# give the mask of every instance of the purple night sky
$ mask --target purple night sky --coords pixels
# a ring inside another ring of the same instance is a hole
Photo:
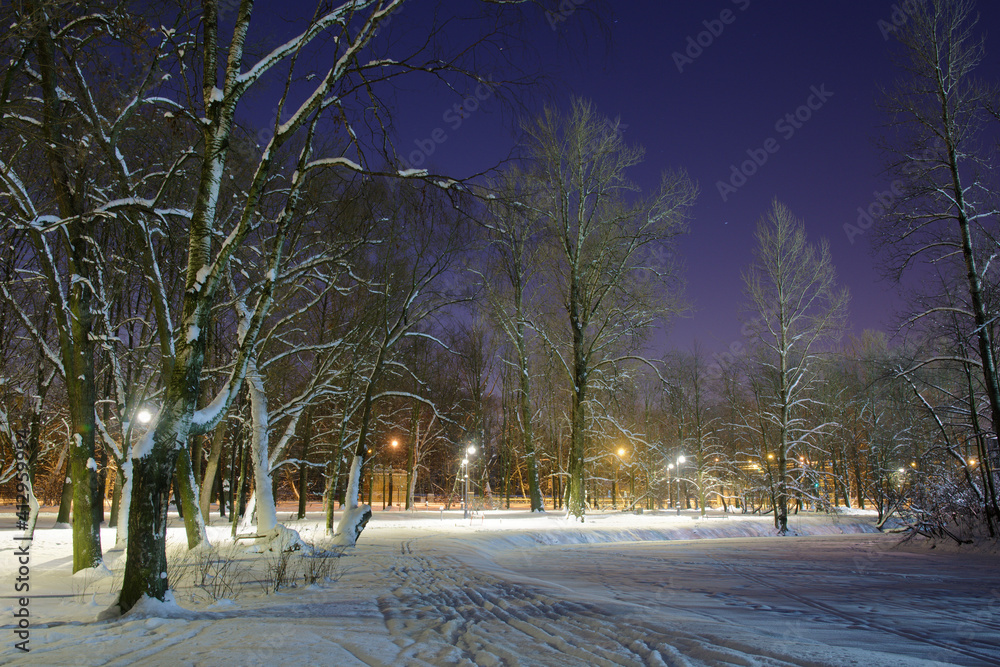
[[[841,281],[851,289],[850,330],[892,329],[900,293],[895,285],[882,280],[866,234],[849,239],[843,225],[857,222],[859,207],[869,208],[891,184],[875,142],[886,120],[877,107],[880,87],[889,86],[895,77],[887,30],[905,2],[765,2],[761,0],[716,0],[696,3],[649,0],[600,4],[600,0],[566,0],[567,12],[558,17],[529,9],[523,31],[529,47],[520,55],[528,72],[541,67],[549,77],[548,93],[535,95],[524,104],[537,110],[545,100],[567,108],[571,94],[592,99],[602,114],[622,118],[626,140],[646,147],[646,161],[631,174],[644,189],[656,187],[663,167],[684,167],[702,189],[689,233],[681,242],[691,314],[674,322],[664,341],[668,347],[689,348],[696,338],[711,353],[741,341],[742,272],[751,259],[754,226],[776,196],[805,221],[811,241],[828,238]],[[423,88],[408,81],[396,95],[399,113],[394,119],[399,154],[405,156],[440,128],[447,137],[422,166],[461,177],[489,170],[510,155],[516,136],[516,121],[494,100],[487,100],[455,130],[445,114],[465,96],[440,86]],[[980,29],[987,33],[987,61],[995,78],[1000,44],[987,31],[1000,23],[1000,6],[980,1]],[[730,180],[732,167],[767,152],[767,161],[737,190],[722,197],[716,183]],[[405,22],[430,20],[430,10],[450,6],[429,0],[408,5],[397,26],[405,30]],[[699,36],[703,47],[679,68],[675,53],[684,54]],[[783,119],[812,103],[808,121],[789,123]],[[608,39],[596,27],[590,9],[602,10]]]

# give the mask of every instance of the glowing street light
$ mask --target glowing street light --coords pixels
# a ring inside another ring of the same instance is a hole
[[[151,421],[153,416],[151,412],[148,409],[144,408],[138,411],[136,415],[137,421],[142,424],[147,424]]]
[[[382,489],[383,501],[383,509],[386,509],[387,506],[391,508],[393,503],[394,491],[394,453],[397,449],[399,444],[397,440],[393,439],[390,443],[391,451],[388,461],[388,467],[383,463],[383,485]],[[386,487],[388,487],[388,493],[386,493]]]
[[[617,458],[613,460],[612,492],[612,508],[617,510],[617,498],[618,494],[617,483],[618,473],[622,457],[624,457],[626,453],[626,449],[620,446],[617,450]]]

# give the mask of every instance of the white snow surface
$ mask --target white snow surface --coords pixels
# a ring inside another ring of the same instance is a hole
[[[172,513],[168,537],[172,597],[165,602],[145,599],[125,616],[108,618],[124,564],[124,552],[114,549],[114,529],[101,530],[110,577],[101,572],[71,574],[71,530],[50,528],[53,516],[43,514],[30,549],[30,654],[14,650],[13,611],[18,603],[11,584],[0,596],[0,664],[71,665],[551,665],[869,665],[1000,664],[1000,572],[996,550],[931,547],[875,532],[870,515],[801,515],[789,517],[793,536],[775,537],[772,518],[732,515],[726,519],[697,519],[693,515],[596,513],[581,524],[552,513],[488,512],[463,521],[461,511],[376,512],[355,547],[331,558],[334,575],[307,585],[303,577],[330,547],[318,513],[296,522],[283,511],[279,518],[317,548],[312,553],[294,552],[288,557],[294,585],[264,590],[277,554],[253,553],[247,541],[231,543],[228,525],[215,516],[208,533],[216,548],[186,552],[183,526]],[[0,510],[0,577],[13,583],[16,569],[12,509]],[[199,560],[236,561],[229,589],[195,585]]]

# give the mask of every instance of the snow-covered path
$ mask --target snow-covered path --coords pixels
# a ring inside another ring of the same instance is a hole
[[[65,569],[61,558],[36,564],[39,586],[50,589],[76,581],[74,594],[49,598],[40,589],[33,600],[32,653],[14,655],[7,640],[0,649],[0,663],[59,665],[276,665],[841,665],[1000,664],[1000,572],[996,555],[895,547],[898,537],[864,534],[655,541],[603,541],[635,537],[635,528],[609,526],[547,530],[485,530],[439,522],[374,524],[354,551],[341,559],[346,571],[337,583],[288,589],[268,595],[248,588],[236,603],[201,604],[177,594],[183,608],[107,621],[92,620],[108,599],[99,586],[58,577],[54,568]],[[702,533],[755,534],[750,522],[686,522],[684,531],[697,523]],[[3,612],[3,634],[10,634],[9,613]],[[801,532],[825,532],[816,525]]]

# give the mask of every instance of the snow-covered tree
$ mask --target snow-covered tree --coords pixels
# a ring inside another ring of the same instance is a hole
[[[484,281],[485,298],[496,321],[516,356],[514,360],[518,381],[516,418],[527,467],[528,495],[532,512],[544,511],[538,472],[538,459],[533,429],[534,418],[531,391],[530,353],[528,336],[533,296],[537,292],[538,256],[540,233],[539,217],[531,200],[530,180],[520,170],[510,170],[496,185],[487,206],[490,243],[488,274],[491,278]]]
[[[696,188],[683,172],[665,172],[659,191],[648,198],[639,198],[626,173],[642,160],[642,149],[626,145],[618,122],[599,115],[590,102],[574,100],[568,116],[550,108],[527,128],[527,154],[538,193],[536,209],[545,229],[549,286],[562,313],[562,326],[544,335],[555,354],[571,390],[571,442],[568,460],[568,511],[581,519],[585,511],[585,467],[588,400],[595,376],[603,368],[635,360],[636,345],[664,318],[677,311],[678,289],[670,248],[671,241],[684,230],[686,212],[696,196]]]
[[[1000,504],[998,500],[998,475],[987,443],[1000,436],[1000,381],[996,357],[996,315],[989,289],[997,282],[995,258],[998,220],[996,198],[998,192],[996,152],[992,146],[995,129],[995,85],[977,80],[977,69],[985,58],[983,37],[977,32],[978,17],[973,0],[931,0],[915,4],[909,20],[898,32],[900,80],[884,101],[894,133],[885,138],[890,170],[900,178],[903,194],[897,198],[879,231],[883,251],[896,277],[920,265],[945,263],[960,258],[968,299],[953,312],[971,321],[976,348],[964,351],[966,362],[976,369],[989,408],[977,426],[983,481],[986,490],[984,510],[993,534],[1000,532]],[[931,304],[914,314],[916,319],[956,307],[952,303]],[[991,432],[991,437],[980,436],[981,431]]]
[[[805,455],[804,449],[816,434],[829,426],[810,420],[809,409],[814,399],[810,392],[819,379],[818,359],[827,350],[823,348],[840,334],[845,320],[848,292],[836,286],[836,272],[825,240],[817,248],[807,241],[804,225],[782,204],[775,201],[770,212],[760,219],[756,232],[755,260],[744,275],[749,308],[757,318],[754,332],[758,346],[753,373],[760,381],[754,384],[758,415],[745,424],[755,430],[774,456],[775,502],[775,527],[782,533],[787,532],[787,512],[792,480],[788,460]]]
[[[451,274],[460,268],[460,259],[469,246],[471,228],[467,219],[453,209],[449,200],[431,186],[415,187],[401,184],[384,212],[384,224],[380,227],[379,242],[373,249],[370,264],[371,272],[361,304],[368,316],[367,337],[354,353],[364,359],[358,382],[363,398],[359,406],[360,421],[347,483],[346,506],[336,531],[337,540],[343,545],[353,545],[363,529],[371,510],[359,501],[362,471],[369,455],[370,441],[376,420],[375,403],[386,397],[403,395],[420,400],[420,396],[398,391],[388,385],[387,379],[393,376],[420,376],[420,371],[400,365],[403,343],[414,336],[438,340],[427,331],[428,321],[452,305],[467,300],[465,290],[457,289]]]

